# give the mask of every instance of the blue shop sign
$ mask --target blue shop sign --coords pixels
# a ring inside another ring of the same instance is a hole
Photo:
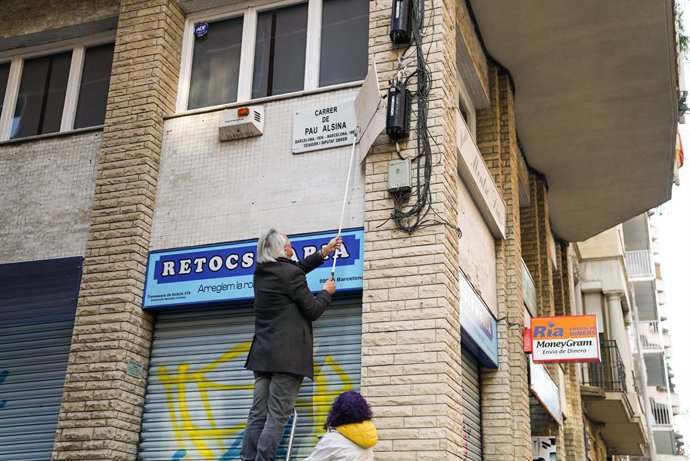
[[[171,250],[153,251],[149,253],[143,307],[147,309],[205,303],[248,300],[253,299],[253,275],[256,265],[256,251],[257,239],[245,241]],[[338,293],[362,290],[364,229],[352,229],[342,231],[343,244],[338,253],[335,276]],[[337,231],[289,236],[296,258],[302,259],[318,251],[337,235]],[[332,260],[329,256],[322,265],[307,275],[307,282],[312,291],[319,291],[331,272]]]
[[[483,366],[491,368],[498,367],[497,323],[491,312],[482,299],[469,282],[463,272],[460,270],[460,312],[461,338],[463,346],[471,351]]]

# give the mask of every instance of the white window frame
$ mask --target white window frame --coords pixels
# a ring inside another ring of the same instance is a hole
[[[191,79],[194,43],[194,24],[203,21],[207,22],[228,19],[235,17],[243,17],[243,27],[238,81],[237,102],[228,103],[200,108],[194,110],[205,110],[216,107],[222,107],[228,104],[242,104],[252,100],[251,93],[254,68],[254,63],[258,14],[262,12],[288,6],[307,3],[308,10],[304,82],[303,89],[295,92],[278,95],[280,97],[285,97],[319,89],[321,37],[323,0],[286,0],[278,1],[256,0],[243,3],[241,7],[237,6],[190,14],[185,22],[178,93],[176,104],[176,112],[188,112],[188,103]],[[336,88],[342,84],[322,88]],[[358,82],[347,82],[348,85]]]
[[[0,142],[10,140],[11,129],[21,81],[24,60],[33,58],[47,56],[64,52],[72,51],[72,55],[60,127],[59,131],[51,134],[72,131],[74,126],[80,86],[86,48],[115,42],[115,36],[109,32],[96,35],[63,41],[56,44],[41,45],[29,48],[18,54],[13,51],[0,52],[0,62],[10,62],[10,69],[6,91],[3,96],[5,104],[0,115]],[[17,138],[23,140],[42,135],[36,135]]]

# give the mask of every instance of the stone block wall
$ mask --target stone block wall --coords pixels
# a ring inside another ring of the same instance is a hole
[[[38,140],[16,141],[3,144],[0,148],[0,246],[0,264],[84,255],[89,225],[89,213],[93,197],[98,153],[101,141],[100,129],[88,132],[57,135]]]
[[[536,172],[530,172],[528,180],[529,185],[530,205],[521,209],[523,259],[534,278],[537,291],[538,316],[556,316],[555,299],[559,298],[562,306],[563,291],[560,276],[553,264],[550,254],[550,249],[553,238],[550,223],[547,193],[548,187],[545,179]],[[563,427],[550,418],[538,417],[545,414],[536,398],[531,400],[532,425],[532,436],[555,436],[558,459],[565,459],[565,447]],[[559,385],[560,364],[546,364],[545,367],[556,384]]]
[[[175,0],[121,0],[119,20],[111,78],[80,292],[53,458],[57,460],[135,460],[138,443],[146,378],[126,374],[129,360],[141,365],[146,370],[151,343],[151,318],[141,310],[146,258],[149,245],[163,127],[163,116],[174,111],[184,20]],[[139,32],[142,22],[149,24],[145,32]]]
[[[523,257],[535,281],[538,293],[539,315],[574,315],[575,311],[573,294],[574,280],[569,256],[571,251],[567,242],[556,240],[556,266],[552,263],[549,252],[550,243],[548,237],[551,233],[548,210],[547,185],[543,178],[535,172],[531,172],[529,178],[531,205],[521,209],[522,243]],[[553,378],[558,376],[558,366],[562,369],[565,376],[565,386],[564,390],[566,403],[564,424],[561,428],[541,410],[540,405],[536,400],[532,400],[532,434],[537,435],[549,435],[557,437],[557,447],[559,459],[579,460],[584,457],[584,447],[582,402],[580,394],[579,367],[578,364],[546,365]]]
[[[521,283],[521,240],[518,175],[518,159],[513,92],[508,75],[493,63],[488,70],[491,107],[477,112],[477,144],[506,204],[506,240],[496,242],[498,318],[499,369],[482,369],[482,385],[483,389],[482,412],[484,459],[488,461],[532,460],[530,427],[528,371],[525,356],[522,350],[522,331],[524,323],[524,312]]]
[[[2,0],[2,15],[0,15],[0,38],[13,37],[50,30],[63,28],[101,20],[107,18],[117,16],[119,7],[119,0],[33,0],[28,2],[24,0]]]
[[[564,365],[565,381],[565,391],[567,411],[567,417],[563,424],[564,437],[565,459],[569,461],[576,461],[585,458],[584,426],[582,399],[580,393],[580,364],[569,363]],[[557,261],[559,265],[558,276],[555,280],[555,307],[556,315],[576,315],[573,289],[574,291],[575,284],[571,262],[572,258],[572,250],[568,243],[560,241],[556,243]]]
[[[366,159],[364,204],[365,244],[362,350],[362,392],[375,410],[380,441],[376,448],[376,460],[433,460],[462,459],[464,445],[461,409],[460,340],[458,282],[458,236],[454,229],[441,225],[425,227],[410,235],[397,229],[390,217],[394,204],[387,190],[387,166],[389,161],[397,158],[394,145],[382,136]],[[456,222],[458,180],[455,135],[456,78],[454,29],[455,25],[455,2],[427,1],[425,50],[434,81],[429,103],[429,128],[434,137],[431,185],[435,212],[449,223]],[[403,49],[392,45],[388,36],[391,5],[390,0],[370,2],[370,55],[375,57],[380,74],[380,87],[387,88]],[[409,141],[401,143],[401,154],[406,157],[415,157],[415,141],[413,135]]]
[[[528,177],[528,189],[526,192],[530,198],[530,202],[529,206],[522,207],[520,211],[521,233],[521,243],[522,257],[531,275],[537,289],[537,308],[542,310],[543,303],[541,290],[539,288],[542,283],[542,272],[540,268],[541,261],[538,255],[547,250],[541,248],[539,217],[538,208],[534,200],[536,196],[536,178],[534,173],[530,173]],[[541,311],[534,314],[541,316]]]

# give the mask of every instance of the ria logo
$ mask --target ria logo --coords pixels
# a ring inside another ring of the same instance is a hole
[[[554,328],[555,324],[554,322],[548,322],[547,326],[538,326],[534,328],[533,337],[536,338],[540,338],[561,337],[565,334],[562,328]]]

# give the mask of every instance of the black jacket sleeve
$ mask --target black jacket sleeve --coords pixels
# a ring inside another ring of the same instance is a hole
[[[319,250],[311,255],[298,262],[297,261],[297,266],[306,274],[320,266],[324,260],[321,256]]]
[[[304,273],[298,270],[294,270],[289,272],[289,291],[292,299],[298,306],[301,311],[309,320],[314,321],[318,319],[332,301],[331,295],[323,289],[318,295],[314,296],[308,287]]]

